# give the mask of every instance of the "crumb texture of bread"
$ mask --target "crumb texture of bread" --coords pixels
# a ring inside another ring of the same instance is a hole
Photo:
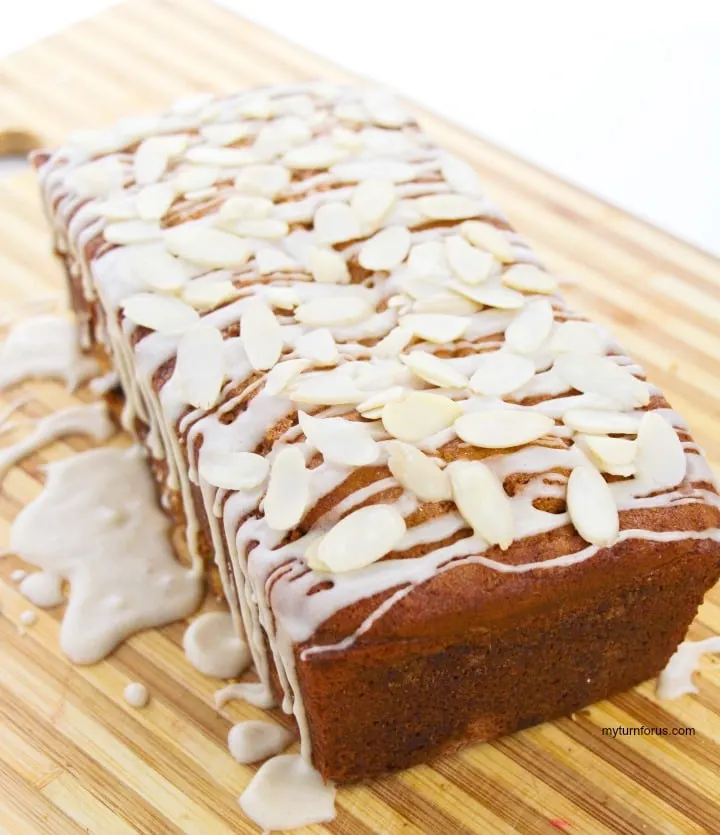
[[[225,97],[196,93],[161,114],[127,119],[110,128],[77,133],[61,148],[33,156],[57,253],[65,267],[82,346],[117,374],[125,398],[116,404],[122,425],[145,446],[162,505],[182,531],[189,559],[203,560],[248,642],[259,679],[298,724],[303,752],[327,779],[352,782],[397,769],[558,716],[636,685],[659,671],[680,642],[706,591],[720,577],[720,505],[712,474],[683,420],[607,330],[572,311],[558,294],[558,283],[484,192],[474,169],[435,145],[389,92],[313,82],[259,89]]]

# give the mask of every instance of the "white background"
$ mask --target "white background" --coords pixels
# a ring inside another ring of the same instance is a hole
[[[606,0],[596,3],[561,0],[220,0],[224,5],[345,66],[384,83],[516,153],[690,241],[720,254],[720,2],[695,0]],[[106,0],[23,0],[19,3],[0,0],[0,57],[111,3]]]

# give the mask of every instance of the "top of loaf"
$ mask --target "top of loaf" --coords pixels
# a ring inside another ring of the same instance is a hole
[[[424,583],[455,566],[474,564],[502,576],[582,563],[620,540],[709,536],[710,521],[689,525],[681,507],[715,502],[712,476],[681,420],[607,331],[570,311],[557,293],[558,284],[485,195],[471,166],[435,146],[390,94],[317,82],[258,90],[221,99],[200,93],[177,103],[165,114],[126,120],[113,128],[75,134],[62,149],[38,157],[39,172],[53,216],[58,247],[74,255],[88,297],[98,296],[109,315],[99,335],[122,362],[121,332],[131,340],[139,382],[125,384],[129,403],[149,424],[155,453],[166,457],[177,486],[196,480],[238,547],[233,557],[268,593],[277,625],[295,642],[307,641],[325,621],[362,600],[382,600],[335,647],[368,633],[389,609]],[[146,415],[134,387],[150,385],[157,394],[156,413]],[[167,426],[176,427],[188,450],[191,467],[187,474]],[[528,541],[553,542],[535,558],[528,555]]]

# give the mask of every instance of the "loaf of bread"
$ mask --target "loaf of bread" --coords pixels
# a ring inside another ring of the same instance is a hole
[[[60,150],[36,153],[34,160],[85,348],[102,355],[117,372],[125,395],[122,424],[146,446],[163,505],[185,531],[191,558],[215,563],[237,625],[247,637],[258,676],[297,722],[305,755],[331,780],[356,780],[399,768],[566,713],[635,685],[658,672],[680,642],[706,591],[720,576],[719,507],[711,473],[685,424],[606,330],[571,312],[557,293],[557,282],[485,195],[471,166],[437,148],[390,95],[317,82],[259,90],[222,98],[199,94],[177,103],[165,114],[125,120],[113,128],[76,134]]]

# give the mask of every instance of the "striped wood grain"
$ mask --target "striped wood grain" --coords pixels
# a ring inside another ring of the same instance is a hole
[[[0,833],[19,835],[81,833],[104,835],[194,833],[205,835],[254,832],[235,802],[253,770],[232,761],[224,741],[232,721],[263,716],[259,709],[234,703],[221,716],[211,707],[215,683],[188,667],[181,649],[181,624],[133,637],[108,660],[90,668],[72,668],[58,650],[60,611],[40,612],[37,624],[23,632],[18,617],[28,607],[9,575],[23,564],[11,555],[0,563]],[[717,832],[720,828],[720,666],[707,660],[698,696],[661,704],[655,700],[651,683],[575,715],[377,782],[340,790],[337,821],[300,832],[345,835],[416,833],[479,835],[556,832],[563,821],[571,833],[672,835]],[[720,411],[720,265],[717,260],[573,188],[420,109],[421,122],[446,147],[470,160],[482,174],[488,190],[556,272],[571,279],[564,290],[575,306],[609,325],[687,419],[716,467],[720,462],[720,439],[713,430]],[[191,90],[231,91],[242,86],[311,77],[348,79],[347,73],[202,0],[131,0],[0,62],[0,153],[24,149],[32,137],[51,145],[75,127],[106,123],[128,113],[150,111]],[[0,322],[60,298],[60,271],[48,252],[48,238],[30,173],[0,183]],[[29,458],[5,479],[0,494],[0,550],[7,541],[10,519],[41,488],[41,465],[86,447],[72,438]],[[34,418],[77,401],[58,385],[38,380],[22,387],[31,398],[21,413]],[[694,737],[602,737],[602,726],[694,726]],[[690,630],[695,639],[720,631],[720,593],[712,591]],[[146,682],[154,696],[148,708],[137,712],[125,704],[121,691],[132,679]],[[0,406],[17,395],[8,391]]]

